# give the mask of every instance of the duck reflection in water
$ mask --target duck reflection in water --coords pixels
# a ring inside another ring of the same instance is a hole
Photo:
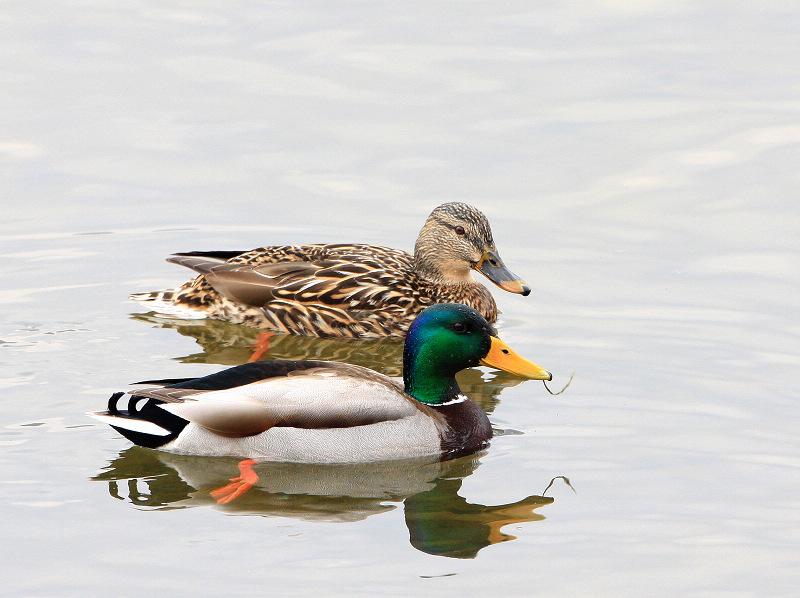
[[[126,500],[139,507],[159,510],[209,506],[220,508],[231,514],[297,518],[303,520],[333,522],[352,522],[393,510],[402,503],[412,546],[428,554],[460,558],[473,558],[486,546],[516,538],[501,531],[504,526],[545,519],[536,509],[554,502],[552,497],[533,495],[512,503],[497,505],[472,504],[459,495],[463,479],[472,474],[480,463],[480,453],[448,461],[420,459],[341,465],[267,463],[255,465],[260,474],[256,485],[246,494],[223,506],[218,506],[211,493],[236,471],[237,459],[185,456],[155,451],[134,446],[124,450],[101,472],[91,479],[107,482],[110,495],[120,500]]]
[[[269,339],[268,359],[304,360],[308,359],[346,362],[371,368],[387,375],[398,376],[402,375],[403,340],[395,338],[359,339],[321,338],[293,335],[274,334]],[[173,329],[183,336],[193,338],[201,348],[201,352],[175,358],[178,362],[217,364],[229,366],[247,363],[259,342],[259,330],[252,327],[218,320],[180,320],[161,317],[151,312],[144,314],[131,314],[132,319],[146,322],[156,328]]]

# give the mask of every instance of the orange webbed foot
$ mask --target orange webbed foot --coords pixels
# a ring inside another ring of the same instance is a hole
[[[252,459],[248,459],[242,461],[238,464],[240,475],[229,479],[231,483],[211,491],[210,495],[216,500],[217,504],[228,504],[244,494],[255,485],[259,478],[253,467],[257,462]]]
[[[248,362],[254,362],[259,360],[269,351],[271,338],[276,333],[265,331],[258,335],[254,351],[248,360]]]

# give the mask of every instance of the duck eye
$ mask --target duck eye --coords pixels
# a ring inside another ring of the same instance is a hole
[[[464,332],[466,328],[464,324],[461,322],[456,322],[452,325],[452,329],[457,332]]]
[[[465,235],[465,231],[464,227],[460,226],[456,226],[454,230],[455,230],[456,234],[461,235],[461,236]]]

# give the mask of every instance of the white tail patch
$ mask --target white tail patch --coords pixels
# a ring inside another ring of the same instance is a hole
[[[145,303],[147,307],[155,311],[155,317],[167,319],[200,320],[209,318],[207,312],[180,305],[175,304],[170,301],[166,301],[161,298],[151,298],[145,294],[138,295],[130,295],[131,299],[138,302]]]
[[[168,436],[171,432],[154,423],[144,420],[121,417],[99,412],[87,412],[86,415],[104,423],[136,432],[158,436]]]

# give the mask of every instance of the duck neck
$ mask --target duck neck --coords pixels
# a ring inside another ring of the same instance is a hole
[[[421,277],[435,284],[452,285],[475,284],[471,277],[470,264],[460,257],[455,255],[447,246],[440,243],[432,243],[430,239],[425,239],[422,235],[415,246],[414,257],[414,271]]]
[[[461,391],[455,378],[455,373],[444,371],[438,365],[434,355],[428,355],[429,351],[424,348],[420,350],[414,350],[407,346],[404,352],[404,368],[403,375],[405,392],[424,404],[431,405],[441,405],[458,399]]]
[[[432,283],[442,285],[471,285],[475,284],[472,279],[469,265],[460,260],[455,260],[443,261],[441,258],[436,261],[423,258],[415,258],[414,267],[415,271],[419,276]]]

